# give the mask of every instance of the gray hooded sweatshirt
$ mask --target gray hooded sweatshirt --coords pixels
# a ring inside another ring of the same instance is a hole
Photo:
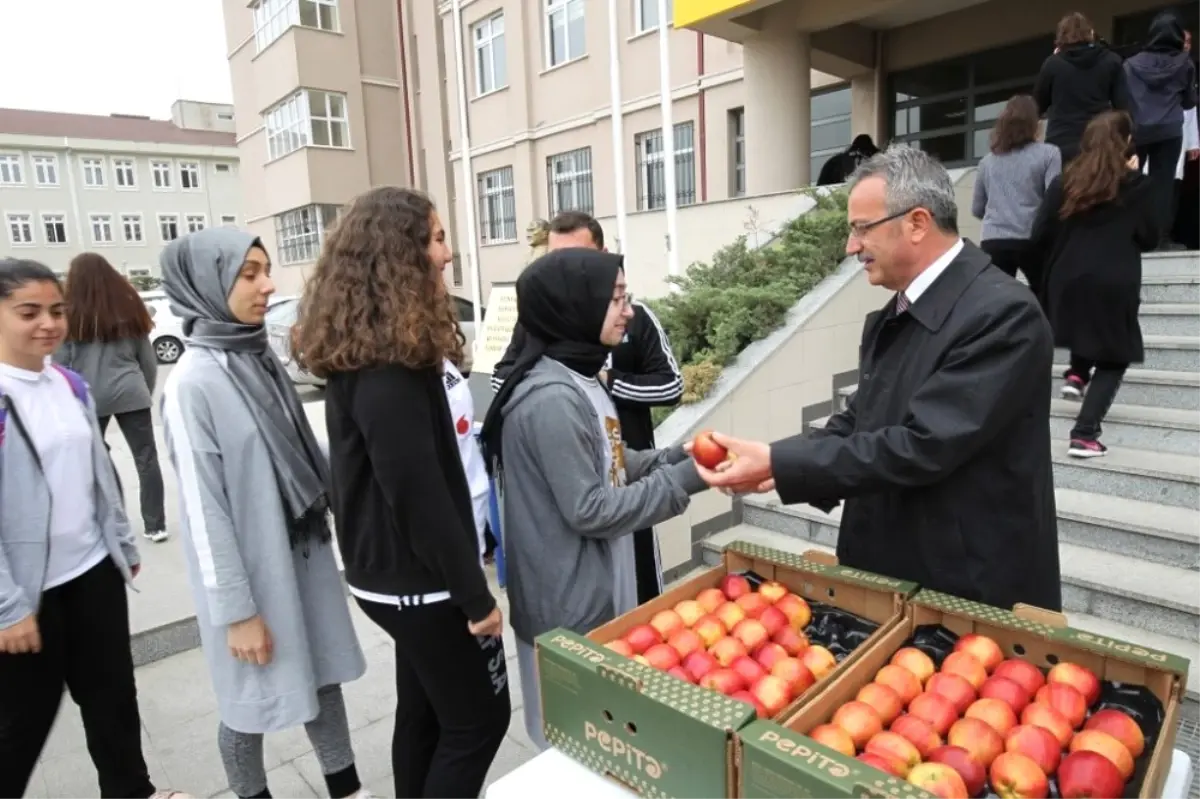
[[[606,462],[607,445],[594,406],[566,366],[545,357],[522,380],[503,409],[504,495],[504,542],[511,624],[518,638],[529,644],[542,633],[560,626],[584,634],[630,608],[618,606],[616,595],[622,584],[634,579],[630,534],[681,514],[688,506],[690,496],[707,488],[682,447],[648,451],[624,450],[625,486],[614,486]],[[629,557],[623,557],[621,544],[629,544]]]

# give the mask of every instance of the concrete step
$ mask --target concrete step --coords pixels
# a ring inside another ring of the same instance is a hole
[[[1055,492],[1059,538],[1063,542],[1151,562],[1195,571],[1200,569],[1200,517],[1195,510],[1058,487]],[[1194,580],[1200,584],[1200,575]]]
[[[1181,275],[1143,275],[1141,290],[1142,303],[1200,304],[1200,275],[1190,274]]]
[[[1200,656],[1200,643],[1166,633],[1152,631],[1121,621],[1105,618],[1073,608],[1067,608],[1067,623],[1079,630],[1086,630],[1100,636],[1117,639],[1182,656],[1195,663]],[[802,553],[814,549],[832,553],[833,547],[775,530],[759,527],[755,524],[744,523],[703,540],[703,558],[710,564],[720,563],[721,549],[734,541],[743,540],[788,552]],[[1200,703],[1200,669],[1189,669],[1187,703]],[[1064,582],[1066,582],[1066,567],[1064,567]]]
[[[1144,254],[1142,258],[1142,269],[1143,279],[1147,276],[1175,276],[1179,275],[1194,276],[1200,276],[1200,253],[1192,251],[1171,251],[1169,252],[1156,252]]]
[[[1200,410],[1200,371],[1176,371],[1130,368],[1126,373],[1116,398],[1116,402],[1130,405],[1149,406],[1193,411]],[[1052,372],[1055,379],[1052,386],[1052,396],[1059,398],[1062,386],[1062,376],[1067,368],[1067,359],[1054,365]]]
[[[1164,336],[1143,334],[1145,362],[1137,365],[1138,369],[1183,372],[1200,372],[1200,339],[1190,336]],[[1054,362],[1059,363],[1069,363],[1069,351],[1056,347]]]
[[[1165,635],[1200,641],[1200,592],[1196,591],[1198,577],[1195,571],[1066,542],[1060,539],[1059,550],[1064,608],[1087,613]],[[835,549],[841,509],[827,515],[807,505],[788,506],[768,505],[757,499],[746,499],[744,507],[743,523],[797,539],[801,546],[812,543]]]
[[[1146,303],[1141,306],[1139,318],[1143,335],[1160,335],[1200,337],[1200,304],[1178,303]]]
[[[1125,404],[1123,394],[1118,394],[1118,403],[1112,406],[1103,423],[1102,441],[1111,448],[1128,448],[1182,455],[1195,455],[1200,452],[1200,415],[1196,411]],[[1078,401],[1056,399],[1051,401],[1050,427],[1052,440],[1057,444],[1069,440],[1070,432],[1081,406]]]
[[[1200,457],[1126,448],[1113,448],[1103,457],[1084,459],[1069,457],[1065,441],[1052,447],[1055,488],[1064,488],[1186,508],[1195,511],[1200,505]]]

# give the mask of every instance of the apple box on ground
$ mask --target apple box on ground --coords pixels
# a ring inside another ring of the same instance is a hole
[[[800,597],[834,606],[880,625],[875,632],[823,679],[801,694],[778,715],[787,715],[818,694],[870,647],[869,643],[902,622],[906,600],[916,589],[915,584],[840,566],[819,552],[824,562],[739,541],[726,547],[723,564],[674,586],[654,600],[583,636],[561,629],[547,632],[536,639],[538,679],[546,740],[593,770],[615,779],[643,797],[734,797],[737,784],[733,742],[735,732],[756,718],[753,707],[628,658],[603,646],[652,619],[654,615],[721,583],[726,574],[752,571],[768,581],[778,581]]]
[[[811,701],[798,708],[781,723],[756,720],[738,732],[739,795],[747,799],[784,796],[856,797],[861,796],[896,797],[928,796],[914,785],[810,739],[807,733],[830,721],[837,709],[853,699],[910,639],[918,628],[938,624],[961,638],[973,633],[996,641],[1006,659],[1026,661],[1044,672],[1059,663],[1073,663],[1087,668],[1103,681],[1146,687],[1163,705],[1163,725],[1144,768],[1138,768],[1142,781],[1135,794],[1140,797],[1161,796],[1170,765],[1189,663],[1184,658],[1067,627],[1064,615],[1023,604],[1010,611],[925,589],[911,598],[903,622],[882,631],[861,648],[854,662]]]

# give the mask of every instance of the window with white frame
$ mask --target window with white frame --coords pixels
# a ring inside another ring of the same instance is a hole
[[[84,186],[90,188],[103,188],[106,184],[104,162],[104,158],[92,157],[85,157],[80,159],[83,176]]]
[[[157,218],[161,240],[165,243],[179,238],[179,214],[158,214]]]
[[[303,89],[269,110],[265,116],[269,159],[275,159],[306,146],[350,148],[345,94]]]
[[[485,244],[517,241],[517,232],[513,168],[509,166],[477,174],[480,215],[480,230],[481,242]]]
[[[503,12],[499,12],[476,23],[473,29],[473,36],[476,58],[476,94],[482,95],[507,86],[506,61],[506,44]]]
[[[31,156],[36,186],[59,186],[58,165],[58,159],[56,155],[34,155]]]
[[[66,214],[54,213],[46,213],[41,215],[47,245],[64,245],[68,244],[66,221]]]
[[[275,217],[276,240],[281,264],[288,265],[315,261],[320,252],[326,232],[336,221],[339,209],[336,205],[322,204],[302,207],[290,210]]]
[[[547,157],[547,172],[549,211],[551,216],[563,211],[574,210],[591,214],[593,210],[593,185],[591,147],[585,147]]]
[[[172,164],[168,161],[151,161],[151,169],[153,186],[155,190],[169,190],[173,187],[172,174]]]
[[[545,0],[545,23],[546,63],[547,69],[586,55],[585,0]]]
[[[221,226],[236,226],[237,222],[237,219],[236,215],[221,215]]]
[[[736,197],[744,196],[746,192],[745,116],[742,107],[729,110],[730,174],[730,195]]]
[[[131,159],[114,159],[113,163],[114,183],[118,189],[132,189],[136,188],[136,173],[135,162]]]
[[[123,240],[126,244],[141,244],[145,241],[144,237],[143,220],[142,216],[139,212],[138,214],[122,214],[120,218]]]
[[[90,214],[89,218],[92,240],[93,244],[110,244],[114,242],[112,218],[112,214]]]
[[[207,217],[203,214],[188,214],[185,218],[186,228],[188,233],[194,233],[207,228]]]
[[[639,211],[665,207],[666,192],[664,164],[664,148],[661,128],[635,135],[636,179]],[[677,205],[688,205],[695,202],[695,158],[693,121],[675,123],[673,130],[676,200]]]
[[[23,160],[21,155],[17,154],[0,154],[0,185],[18,185],[24,183],[23,174]]]
[[[297,25],[335,32],[339,30],[338,6],[337,0],[258,0],[253,6],[256,47],[260,52],[281,36],[290,26]]]
[[[182,162],[179,164],[180,180],[180,185],[183,190],[198,190],[201,188],[200,167],[198,163],[194,162]]]
[[[27,213],[8,213],[6,217],[9,239],[11,246],[28,246],[34,244],[33,223],[32,215]]]
[[[634,0],[635,5],[636,29],[639,33],[657,29],[659,27],[658,0]],[[666,0],[666,6],[667,24],[671,24],[673,13],[673,0]]]

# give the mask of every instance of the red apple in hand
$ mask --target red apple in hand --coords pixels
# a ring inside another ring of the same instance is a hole
[[[1063,758],[1058,770],[1058,783],[1060,793],[1063,799],[1119,799],[1123,796],[1125,784],[1116,766],[1104,756],[1092,751],[1075,751]]]
[[[1009,679],[1022,686],[1031,698],[1045,684],[1045,678],[1040,670],[1029,662],[1017,659],[1008,659],[999,664],[993,672],[993,676]]]
[[[728,454],[727,450],[713,439],[710,430],[699,433],[692,441],[692,456],[697,463],[708,469],[714,469],[727,458]]]
[[[954,769],[962,779],[967,791],[968,795],[973,797],[979,795],[985,786],[987,775],[986,770],[967,750],[956,746],[947,745],[936,748],[929,756],[928,762],[946,765]]]
[[[1084,725],[1084,730],[1096,730],[1107,733],[1122,743],[1134,759],[1141,756],[1144,751],[1145,741],[1143,733],[1139,725],[1130,716],[1123,712],[1115,709],[1104,709],[1092,715]]]
[[[992,787],[1002,799],[1014,798],[1025,799],[1045,799],[1049,794],[1049,783],[1046,775],[1037,763],[1023,755],[1012,752],[1005,752],[997,757],[992,763],[989,770],[989,776]]]

